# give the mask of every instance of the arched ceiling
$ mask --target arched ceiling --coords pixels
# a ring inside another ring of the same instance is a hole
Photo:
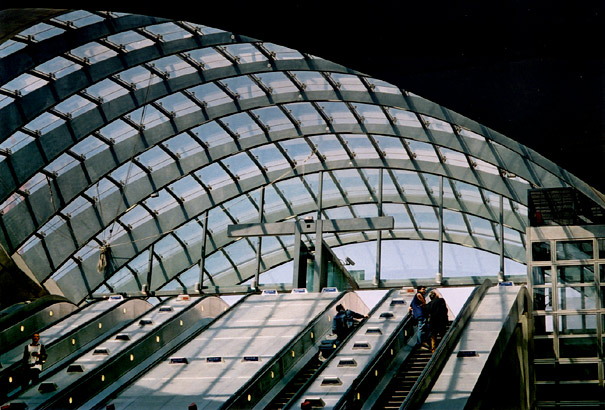
[[[0,243],[10,253],[22,259],[40,283],[57,288],[76,303],[96,292],[137,290],[150,280],[152,290],[179,287],[194,289],[202,257],[206,274],[215,285],[236,285],[254,276],[257,241],[226,236],[228,224],[257,222],[262,208],[264,221],[273,222],[317,214],[320,201],[322,218],[377,216],[380,195],[385,214],[395,216],[395,228],[384,235],[383,240],[438,240],[439,178],[444,178],[445,241],[497,254],[500,248],[500,212],[504,222],[505,257],[524,262],[527,188],[573,186],[603,206],[602,197],[589,186],[530,149],[468,118],[388,83],[300,51],[196,23],[121,13],[77,10],[59,14],[21,32],[0,45]],[[261,267],[264,272],[292,259],[293,238],[279,237],[263,242]],[[373,233],[331,235],[325,239],[332,247],[375,240]],[[380,172],[384,179],[382,191],[378,185]]]

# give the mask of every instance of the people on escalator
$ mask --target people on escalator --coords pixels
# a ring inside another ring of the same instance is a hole
[[[448,320],[448,309],[445,301],[434,289],[429,293],[430,301],[426,307],[428,313],[431,342],[431,351],[434,353],[438,344],[437,339],[444,336],[447,328]]]
[[[32,334],[32,342],[24,347],[23,360],[22,358],[23,370],[23,379],[21,385],[22,390],[26,389],[30,382],[33,384],[37,384],[39,377],[40,372],[41,374],[43,363],[47,360],[47,355],[45,347],[40,341],[40,337],[38,333]]]
[[[358,324],[358,319],[368,318],[370,316],[360,314],[351,310],[347,309],[341,304],[336,306],[337,312],[332,321],[332,331],[337,337],[336,339],[337,343],[341,343],[353,330]]]
[[[417,342],[415,347],[421,350],[429,350],[428,339],[429,338],[428,319],[426,309],[426,300],[424,295],[426,294],[426,286],[417,286],[417,292],[412,301],[409,309],[412,313],[417,325]]]

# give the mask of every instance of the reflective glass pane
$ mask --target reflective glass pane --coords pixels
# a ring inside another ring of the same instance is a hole
[[[594,283],[594,267],[591,265],[579,265],[577,266],[557,266],[558,276],[558,280],[561,285],[573,283]]]
[[[52,74],[56,78],[60,78],[66,75],[78,70],[82,68],[79,64],[59,56],[52,59],[36,67],[36,69],[40,71],[48,74]]]
[[[304,58],[301,53],[293,49],[271,43],[263,43],[263,47],[270,53],[274,56],[275,59],[279,60],[302,59]]]
[[[552,271],[550,266],[538,266],[532,268],[532,281],[534,285],[548,284],[552,283]]]
[[[265,96],[264,91],[251,79],[247,76],[241,76],[237,77],[231,78],[221,80],[221,83],[229,89],[230,91],[238,96],[238,98],[247,99],[257,97]]]
[[[567,287],[559,288],[559,304],[558,308],[561,310],[571,310],[592,309],[596,308],[597,299],[596,288],[591,286],[592,287]]]
[[[65,22],[70,22],[76,27],[83,27],[104,20],[104,18],[98,15],[82,10],[71,11],[60,16],[54,17],[54,19]]]
[[[582,240],[580,241],[557,241],[556,244],[557,260],[591,259],[593,259],[593,240]]]
[[[552,300],[551,288],[533,288],[533,302],[534,310],[545,311],[552,311],[553,307]]]
[[[595,314],[583,314],[579,315],[559,315],[558,328],[559,334],[592,334],[596,333],[596,327],[597,323]]]
[[[107,37],[107,40],[119,46],[122,46],[126,51],[130,51],[142,48],[153,45],[154,43],[153,41],[136,32],[132,31],[126,31],[112,35]]]
[[[532,256],[532,261],[550,261],[551,259],[550,242],[531,242]]]

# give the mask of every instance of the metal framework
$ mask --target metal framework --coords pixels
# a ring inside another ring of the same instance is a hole
[[[605,203],[598,192],[533,151],[465,117],[394,86],[325,60],[277,45],[193,23],[120,13],[73,11],[42,22],[0,44],[0,243],[13,257],[21,259],[41,284],[56,287],[76,303],[97,292],[169,289],[193,289],[204,274],[216,285],[236,285],[293,259],[294,237],[282,236],[263,240],[227,237],[228,224],[274,222],[311,215],[321,218],[394,216],[396,228],[381,233],[369,232],[326,235],[330,247],[376,240],[379,250],[386,240],[427,240],[439,242],[440,274],[443,243],[462,245],[497,254],[504,258],[525,263],[527,189],[537,187],[574,187],[600,205]],[[371,280],[380,285],[380,249]],[[304,235],[306,243],[313,243],[312,235]]]

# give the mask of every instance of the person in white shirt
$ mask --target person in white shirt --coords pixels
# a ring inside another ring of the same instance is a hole
[[[36,385],[39,379],[39,374],[41,373],[43,364],[46,360],[47,356],[44,345],[40,341],[40,337],[38,333],[35,333],[32,337],[32,342],[24,347],[23,360],[22,358],[24,371],[22,385],[22,390],[26,389],[30,382]]]

